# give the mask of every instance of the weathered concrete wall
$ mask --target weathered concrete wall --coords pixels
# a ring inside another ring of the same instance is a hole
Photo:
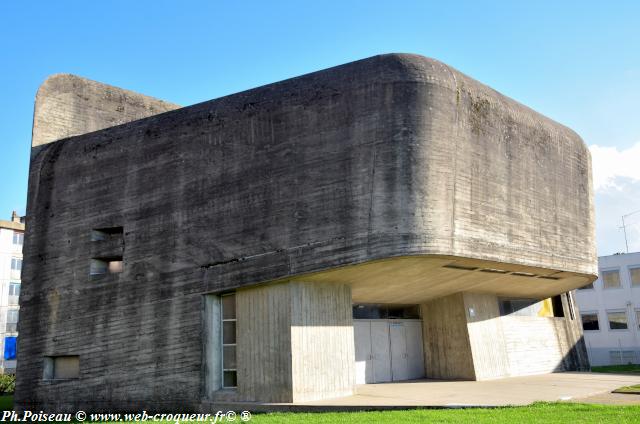
[[[69,74],[55,74],[46,79],[36,94],[32,139],[32,147],[49,143],[60,139],[83,134],[122,124],[179,108],[180,106],[137,93]]]
[[[432,378],[486,380],[498,378],[538,374],[560,371],[588,369],[588,362],[580,354],[584,349],[584,343],[571,332],[580,323],[568,316],[562,318],[522,316],[500,316],[497,295],[491,294],[464,292],[431,301],[421,305],[423,320],[426,376]]]
[[[575,290],[562,294],[560,297],[563,309],[565,311],[565,318],[569,319],[555,321],[556,327],[556,333],[564,336],[559,339],[559,344],[563,354],[563,363],[564,369],[586,371],[590,371],[590,364],[587,351],[579,308],[575,300]]]
[[[497,296],[488,294],[464,293],[464,314],[466,315],[469,340],[473,357],[475,376],[477,380],[483,380],[510,376],[510,360],[507,350],[500,317]],[[473,317],[470,313],[470,307],[475,312]],[[525,335],[528,330],[522,330]],[[529,344],[523,348],[528,348]]]
[[[355,385],[355,357],[351,291],[349,286],[337,284],[309,283],[294,283],[292,287],[292,314],[291,345],[293,397],[294,402],[300,402],[352,395]]]
[[[509,361],[506,376],[533,375],[565,370],[563,363],[563,353],[559,341],[561,339],[566,339],[565,329],[557,330],[554,320],[565,320],[561,318],[534,317],[526,316],[506,316],[499,319],[502,327],[503,340],[493,339],[497,343],[501,343],[506,349]]]
[[[421,305],[421,310],[423,322],[423,338],[425,358],[425,373],[427,378],[475,380],[476,376],[474,365],[474,360],[471,348],[465,313],[464,298],[462,292],[442,298],[436,299]]]
[[[391,256],[444,255],[532,266],[596,278],[589,151],[576,134],[437,61],[410,55],[384,55],[353,63],[34,148],[30,171],[18,362],[17,408],[140,409],[140,405],[176,410],[193,409],[206,392],[202,383],[203,343],[203,295]],[[123,273],[89,277],[89,264],[100,248],[88,237],[92,229],[122,226],[124,247],[111,252],[125,257]],[[42,382],[43,355],[80,355],[80,381]],[[398,290],[390,283],[388,294]]]
[[[237,355],[238,377],[238,400],[247,401],[278,402],[293,402],[292,373],[292,315],[292,282],[258,287],[253,289],[238,291],[236,295],[237,315]]]
[[[294,402],[316,400],[352,394],[355,383],[355,360],[350,288],[343,285],[292,282],[262,286],[237,292],[237,336],[238,392],[236,400],[270,402]]]
[[[539,374],[557,371],[572,371],[589,369],[586,353],[580,355],[585,349],[581,335],[575,334],[581,327],[578,314],[574,313],[572,318],[566,302],[564,306],[565,317],[541,317],[509,315],[500,317],[497,296],[489,294],[464,293],[465,305],[468,322],[468,332],[473,356],[476,379],[482,380],[506,377]],[[473,308],[475,316],[471,318],[468,308]]]

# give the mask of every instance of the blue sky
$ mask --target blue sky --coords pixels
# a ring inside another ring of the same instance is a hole
[[[0,218],[7,219],[13,209],[25,213],[33,101],[38,85],[50,74],[66,71],[177,103],[187,105],[327,67],[386,52],[410,52],[436,58],[577,131],[592,148],[597,169],[596,190],[599,254],[608,254],[625,249],[620,229],[620,216],[640,209],[640,100],[640,2],[539,1],[533,2],[353,1],[292,2],[282,1],[154,1],[41,1],[1,2],[0,12]],[[630,250],[640,250],[640,213],[630,217]]]

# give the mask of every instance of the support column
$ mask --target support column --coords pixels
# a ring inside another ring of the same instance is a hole
[[[436,299],[421,305],[423,320],[423,338],[425,357],[425,370],[427,378],[472,380],[476,379],[472,352],[469,337],[465,312],[464,298],[462,292]]]

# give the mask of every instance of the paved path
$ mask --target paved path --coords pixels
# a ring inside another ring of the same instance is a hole
[[[357,386],[356,394],[352,396],[321,401],[301,403],[297,405],[350,406],[385,406],[389,405],[404,406],[458,406],[475,405],[486,406],[525,405],[537,401],[556,401],[561,400],[597,402],[598,396],[603,400],[616,398],[618,402],[629,398],[607,397],[602,396],[621,386],[640,384],[640,375],[592,373],[581,373],[567,372],[533,376],[507,378],[488,381],[455,381],[421,380],[405,382],[363,385]],[[640,401],[640,395],[635,395],[632,401]]]
[[[623,394],[606,392],[606,393],[591,396],[584,398],[575,399],[574,402],[589,403],[599,404],[616,405],[640,405],[640,395],[636,394]]]

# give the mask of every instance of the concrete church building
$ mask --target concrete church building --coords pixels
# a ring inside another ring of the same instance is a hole
[[[219,402],[300,402],[351,395],[357,384],[424,378],[476,380],[589,368],[579,315],[570,291],[597,278],[590,153],[577,134],[437,61],[409,54],[389,53],[187,107],[182,107],[71,75],[54,75],[45,81],[36,97],[31,160],[19,331],[16,408],[52,410],[204,410]]]

